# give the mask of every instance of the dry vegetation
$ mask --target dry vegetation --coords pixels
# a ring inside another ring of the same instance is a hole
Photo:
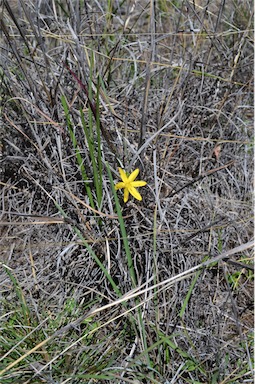
[[[172,1],[168,0],[136,1],[21,0],[1,2],[0,68],[1,84],[1,266],[1,383],[200,383],[252,383],[253,327],[252,200],[253,118],[253,18],[251,1]],[[119,180],[118,170],[120,166],[129,172],[139,166],[139,178],[147,181],[147,186],[140,189],[143,198],[141,202],[131,199],[124,205],[122,192],[114,193],[111,174],[115,183]]]

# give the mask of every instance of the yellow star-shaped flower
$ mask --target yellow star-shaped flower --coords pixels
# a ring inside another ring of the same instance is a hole
[[[136,187],[139,187],[144,186],[148,183],[144,181],[134,181],[138,175],[139,173],[139,169],[134,170],[128,177],[127,173],[121,168],[118,168],[122,181],[116,184],[115,186],[115,190],[122,189],[123,187],[124,191],[124,200],[125,204],[127,202],[129,197],[129,193],[138,200],[141,202],[142,198],[140,194],[136,189]]]

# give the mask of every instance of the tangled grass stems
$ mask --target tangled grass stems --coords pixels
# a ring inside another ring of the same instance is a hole
[[[252,382],[253,316],[252,294],[254,278],[252,258],[253,217],[252,211],[253,107],[252,85],[253,39],[253,11],[249,2],[233,1],[225,2],[209,1],[205,8],[201,2],[138,1],[131,7],[127,1],[18,1],[10,0],[1,2],[1,106],[1,235],[0,244],[2,268],[0,273],[1,295],[1,338],[5,350],[1,361],[2,383],[7,384],[14,382],[97,382],[210,383]],[[140,172],[148,187],[141,189],[142,201],[130,200],[124,205],[113,196],[118,166],[130,172],[139,163]]]

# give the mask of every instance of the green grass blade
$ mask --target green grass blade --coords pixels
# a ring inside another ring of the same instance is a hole
[[[94,146],[94,139],[92,135],[91,137],[91,130],[87,125],[85,119],[84,113],[81,108],[80,110],[81,120],[84,132],[88,146],[89,152],[90,157],[92,165],[94,181],[97,199],[98,207],[100,207],[102,200],[102,167],[101,152],[99,157],[98,153],[98,149],[96,150]],[[90,125],[90,121],[89,119],[89,123]],[[93,124],[93,119],[92,122]]]
[[[120,226],[121,234],[127,259],[128,267],[130,274],[133,289],[134,288],[135,288],[137,284],[135,272],[133,262],[129,245],[125,226],[119,201],[117,194],[114,187],[114,183],[110,169],[109,165],[107,164],[106,164],[109,177],[113,193],[116,206],[117,213]]]
[[[4,265],[3,266],[5,271],[8,276],[12,282],[14,286],[17,296],[21,305],[22,312],[24,321],[26,321],[26,324],[30,324],[30,312],[26,302],[21,288],[15,276],[11,271],[11,270]]]
[[[196,272],[194,277],[192,281],[188,292],[185,298],[181,309],[179,314],[181,318],[183,318],[185,310],[191,297],[193,290],[201,273],[201,270]],[[203,260],[203,262],[207,260],[208,260],[208,256],[206,256]]]
[[[75,232],[78,236],[84,245],[87,249],[89,253],[94,260],[103,272],[110,283],[115,293],[120,297],[122,296],[122,293],[113,280],[111,276],[105,267],[86,240],[80,231],[77,227],[73,225],[72,227]],[[67,218],[67,216],[64,210],[56,203],[55,203],[57,208],[63,217]]]
[[[201,273],[201,271],[197,271],[199,272],[196,272],[194,277],[192,281],[188,292],[185,298],[181,309],[179,314],[182,319],[185,311],[189,301],[192,294],[192,292],[194,288]]]
[[[101,142],[100,117],[100,102],[99,98],[100,92],[100,84],[98,80],[97,86],[96,105],[96,125],[97,145],[97,154],[98,174],[98,192],[99,190],[98,196],[98,200],[99,206],[101,205],[102,197],[102,187],[103,189],[102,173],[103,168],[102,163]]]
[[[109,165],[106,163],[109,177],[115,201],[117,213],[120,226],[121,234],[127,259],[129,273],[131,278],[132,286],[134,289],[137,285],[137,281],[134,268],[132,257],[130,249],[127,235],[125,225],[123,218],[121,209],[118,197],[115,189],[113,180]],[[152,366],[149,355],[146,351],[148,350],[147,344],[147,340],[145,326],[144,321],[142,315],[141,309],[139,306],[137,315],[138,317],[138,323],[144,348],[145,353],[147,360],[148,366]],[[137,297],[136,303],[137,305],[139,301]]]
[[[93,208],[95,208],[94,201],[91,189],[87,182],[88,180],[87,174],[83,163],[83,159],[79,150],[79,149],[76,137],[73,129],[68,106],[66,99],[64,95],[61,95],[61,100],[65,115],[67,123],[68,129],[75,151],[77,162],[80,169],[85,186],[87,194],[89,198],[90,204]]]

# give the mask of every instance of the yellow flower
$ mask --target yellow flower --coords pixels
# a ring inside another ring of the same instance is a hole
[[[140,194],[136,189],[136,187],[139,187],[144,186],[148,183],[144,181],[134,181],[136,177],[137,177],[139,173],[139,169],[134,170],[128,177],[127,173],[121,168],[118,168],[122,181],[116,184],[115,186],[115,190],[122,189],[123,187],[124,191],[124,200],[125,204],[127,202],[129,197],[129,193],[138,200],[141,202],[142,198]]]

